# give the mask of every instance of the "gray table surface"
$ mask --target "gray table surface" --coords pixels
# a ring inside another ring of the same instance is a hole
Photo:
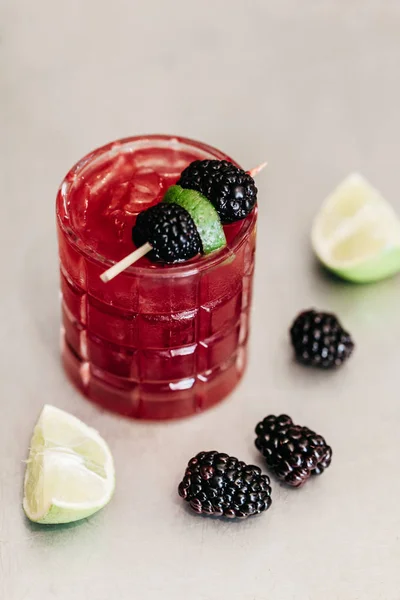
[[[400,596],[400,529],[398,457],[400,343],[399,277],[375,285],[358,287],[332,280],[315,265],[309,246],[310,223],[322,200],[349,171],[358,170],[367,176],[400,211],[400,82],[400,4],[395,1],[232,0],[228,1],[96,0],[3,0],[0,4],[1,265],[0,456],[0,596],[2,600],[216,599],[245,600],[398,600]],[[55,190],[67,169],[88,150],[120,136],[150,132],[178,133],[215,144],[248,167],[268,159],[270,168],[259,177],[260,214],[250,367],[243,383],[225,403],[202,416],[178,422],[153,424],[128,421],[103,412],[80,397],[64,378],[58,355],[58,285],[54,211]],[[201,449],[216,448],[262,465],[253,444],[253,426],[268,412],[286,412],[326,436],[335,451],[331,469],[300,491],[273,485],[273,508],[262,517],[238,524],[193,517],[183,507],[175,491],[187,459]],[[24,463],[32,428],[43,403],[51,403],[74,413],[104,434],[115,456],[118,482],[115,498],[105,510],[79,524],[49,529],[29,524],[20,510]],[[332,374],[312,372],[293,363],[286,330],[298,310],[312,305],[337,311],[357,342],[357,350],[345,368]]]

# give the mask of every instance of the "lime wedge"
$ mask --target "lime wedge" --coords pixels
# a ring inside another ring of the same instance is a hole
[[[168,189],[163,199],[163,202],[178,204],[190,214],[195,224],[201,239],[204,254],[208,254],[226,245],[226,239],[219,215],[214,207],[208,199],[198,191],[187,189],[177,185],[173,185]]]
[[[390,276],[400,271],[400,220],[389,203],[360,174],[351,174],[339,186],[325,201],[313,224],[312,233],[312,246],[318,258],[327,268],[346,280],[359,283],[373,282]]]
[[[34,430],[25,476],[23,508],[28,518],[35,522],[45,524],[55,524],[72,522],[90,516],[106,505],[112,496],[115,485],[115,476],[112,456],[106,443],[94,429],[90,428],[77,418],[53,406],[45,405]]]

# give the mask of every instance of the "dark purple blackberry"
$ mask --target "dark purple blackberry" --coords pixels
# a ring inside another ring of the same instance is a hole
[[[176,204],[159,203],[138,214],[136,223],[132,231],[132,237],[135,245],[139,247],[148,242],[152,245],[153,249],[148,255],[153,260],[160,260],[168,263],[172,263],[187,260],[202,252],[202,246],[199,234],[193,219],[185,209]]]
[[[339,321],[335,315],[316,311],[311,309],[300,313],[291,327],[290,332],[291,339],[298,361],[306,365],[327,369],[340,366],[351,354],[354,348],[354,344],[349,333],[343,329]]]
[[[293,424],[292,419],[286,415],[269,415],[257,425],[255,430],[257,437],[255,441],[255,445],[265,458],[267,463],[278,479],[294,487],[298,487],[304,484],[311,475],[319,475],[331,464],[332,451],[325,441],[323,437],[308,428]]]
[[[241,519],[258,514],[268,509],[272,503],[270,481],[268,475],[263,475],[259,467],[252,465],[248,465],[234,457],[215,451],[201,452],[189,461],[184,477],[178,488],[179,495],[190,504],[191,509],[198,514],[202,513],[206,515]]]
[[[213,204],[218,213],[223,224],[229,223],[243,219],[251,212],[257,201],[257,189],[253,178],[246,172],[225,160],[198,160],[191,163],[181,174],[178,184],[182,187],[199,191]]]

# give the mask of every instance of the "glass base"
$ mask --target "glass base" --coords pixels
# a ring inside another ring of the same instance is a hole
[[[61,336],[62,350],[62,362],[67,375],[76,388],[90,400],[108,410],[136,419],[162,420],[183,418],[203,411],[217,404],[226,398],[234,389],[242,378],[246,367],[247,357],[247,349],[243,346],[239,346],[237,351],[225,365],[220,366],[214,371],[199,375],[191,382],[182,381],[180,386],[191,385],[185,389],[172,389],[168,383],[141,384],[122,378],[113,377],[111,382],[109,374],[80,359],[65,340],[65,334],[62,330]]]

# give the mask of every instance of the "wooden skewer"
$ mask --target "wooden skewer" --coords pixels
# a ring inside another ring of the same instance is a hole
[[[136,262],[153,249],[150,243],[146,242],[146,243],[119,261],[100,275],[101,280],[105,283],[107,283]],[[267,162],[265,162],[246,172],[252,177],[254,177],[267,166]]]
[[[122,259],[100,275],[101,280],[106,283],[111,280],[131,265],[133,264],[153,249],[150,243],[146,242],[146,243]]]
[[[257,174],[261,172],[268,164],[267,162],[264,162],[252,169],[247,172],[250,176],[254,178]]]

